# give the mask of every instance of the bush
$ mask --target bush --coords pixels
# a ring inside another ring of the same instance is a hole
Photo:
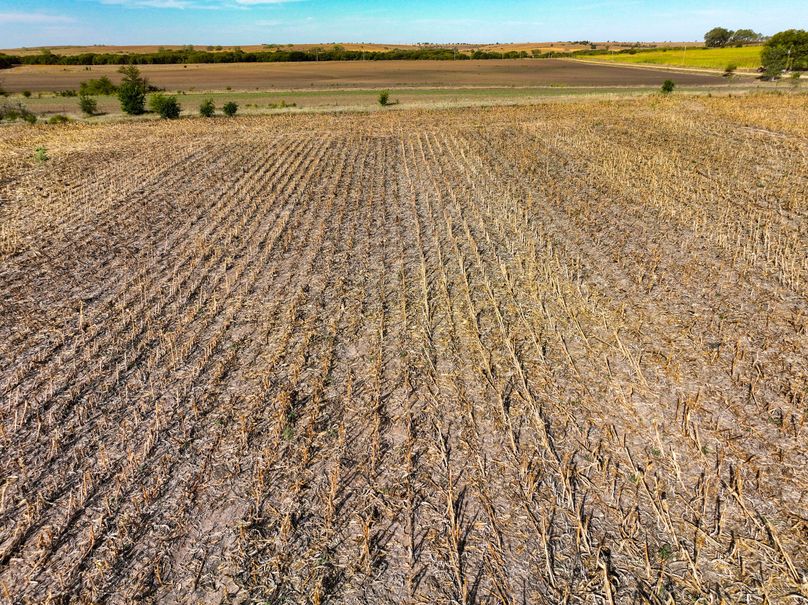
[[[27,90],[26,90],[22,92],[22,93],[25,98],[30,98],[31,96],[31,91]]]
[[[378,99],[378,103],[383,107],[389,105],[389,92],[387,91],[383,91],[379,94]]]
[[[119,73],[122,73],[124,77],[118,89],[118,97],[120,101],[122,110],[129,115],[139,115],[144,113],[145,109],[145,101],[148,84],[145,78],[143,78],[136,66],[132,65],[120,67]]]
[[[78,93],[74,90],[63,90],[55,93],[57,96],[66,97],[76,97]]]
[[[661,87],[661,92],[664,94],[669,94],[673,91],[675,87],[675,83],[671,80],[669,79],[664,81]]]
[[[238,104],[234,102],[230,101],[223,106],[222,110],[225,115],[229,117],[235,116],[238,110]]]
[[[776,80],[780,78],[785,68],[785,56],[774,58],[770,57],[769,63],[762,67],[763,74],[760,79],[767,80]]]
[[[86,81],[80,83],[80,95],[111,95],[116,93],[118,89],[114,84],[106,75],[98,79],[93,79]]]
[[[733,76],[737,68],[737,65],[733,63],[729,63],[725,68],[723,76],[724,75],[725,77],[729,77]]]
[[[39,147],[35,149],[34,158],[39,162],[44,162],[48,160],[49,156],[47,155],[47,151],[45,147]]]
[[[293,103],[288,103],[284,100],[282,100],[278,103],[272,103],[267,105],[268,108],[273,109],[282,109],[286,108],[297,107],[297,105],[294,101]]]
[[[86,115],[91,116],[97,114],[97,104],[96,100],[82,93],[79,98],[79,106],[81,111]]]
[[[0,106],[0,121],[5,120],[13,122],[20,118],[31,124],[35,123],[37,119],[35,115],[31,112],[21,103],[5,103]]]
[[[169,96],[158,93],[151,97],[149,104],[150,109],[160,115],[164,119],[175,119],[179,117],[181,111],[181,107],[178,102],[175,96]]]
[[[64,124],[70,122],[70,119],[66,116],[61,114],[57,114],[53,116],[48,120],[48,124],[53,124],[55,125],[60,124]]]
[[[201,104],[199,108],[199,112],[201,116],[209,118],[213,116],[215,112],[215,105],[212,99],[205,99]]]

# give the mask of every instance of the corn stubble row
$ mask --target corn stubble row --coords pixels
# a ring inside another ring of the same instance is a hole
[[[808,313],[808,111],[800,97],[761,96],[736,99],[651,100],[438,112],[256,118],[222,124],[196,121],[9,130],[0,163],[0,388],[0,600],[10,603],[248,602],[291,603],[797,603],[808,599],[807,337]],[[45,142],[52,160],[33,167],[27,150]]]

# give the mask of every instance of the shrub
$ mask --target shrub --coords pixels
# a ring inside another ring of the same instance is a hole
[[[57,96],[66,97],[76,97],[78,93],[74,90],[61,90],[63,91],[58,91],[55,93]]]
[[[48,124],[64,124],[70,122],[70,119],[66,116],[61,114],[57,114],[53,116],[48,120]]]
[[[673,91],[675,87],[675,83],[671,80],[669,79],[664,81],[661,87],[661,92],[664,94],[669,94]]]
[[[27,90],[26,90],[22,92],[22,93],[25,98],[30,98],[31,96],[31,91]]]
[[[379,93],[378,99],[378,103],[383,107],[387,106],[389,103],[389,92],[387,91],[381,91],[383,92]]]
[[[785,57],[778,57],[776,61],[770,57],[770,62],[763,66],[763,75],[760,79],[767,80],[778,80],[785,68]]]
[[[201,116],[206,117],[212,117],[215,112],[215,105],[212,99],[205,99],[201,104],[199,108],[199,112]]]
[[[119,73],[122,73],[124,77],[118,89],[118,97],[120,101],[122,110],[129,115],[139,115],[144,113],[145,109],[145,100],[148,84],[145,78],[142,77],[136,66],[132,65],[120,67]]]
[[[181,111],[181,107],[177,101],[176,96],[169,96],[158,93],[151,97],[149,104],[150,109],[160,115],[164,119],[175,119],[179,117]]]
[[[281,109],[293,107],[297,107],[297,104],[295,102],[291,103],[288,103],[284,100],[282,100],[278,103],[272,103],[267,105],[268,108],[273,109]]]
[[[86,81],[80,83],[80,95],[111,95],[117,93],[117,88],[111,80],[106,75],[98,79],[93,79]]]
[[[729,77],[733,76],[737,68],[737,65],[733,63],[729,63],[725,68],[724,75],[725,77]]]
[[[48,160],[49,156],[47,155],[47,151],[45,147],[39,147],[35,149],[34,158],[39,162],[44,162]]]
[[[37,121],[35,117],[25,106],[20,103],[12,104],[14,103],[5,103],[0,106],[0,121],[5,120],[13,122],[20,118],[30,121],[29,116],[33,117],[33,122]]]
[[[86,94],[82,93],[79,98],[79,106],[82,112],[86,115],[91,116],[97,114],[97,104],[96,100]]]
[[[34,125],[37,121],[37,117],[31,112],[26,110],[26,112],[22,115],[22,119],[28,123]]]
[[[223,106],[222,110],[225,115],[229,117],[235,116],[238,110],[238,104],[232,101],[230,101]]]

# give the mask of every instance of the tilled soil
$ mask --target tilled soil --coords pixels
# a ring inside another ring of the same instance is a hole
[[[355,61],[347,62],[146,65],[138,66],[152,84],[170,90],[224,90],[227,86],[237,90],[359,88],[460,86],[479,87],[504,86],[590,86],[594,87],[627,86],[660,86],[665,79],[672,79],[679,85],[723,85],[726,81],[720,74],[692,72],[590,63],[556,59],[525,59],[519,60],[403,61]],[[82,81],[106,75],[116,82],[121,79],[117,66],[95,66],[89,71],[83,66],[22,66],[2,71],[3,85],[8,92],[77,90]]]
[[[449,111],[271,117],[4,129],[0,160],[0,594],[7,603],[672,603],[798,603],[808,599],[807,383],[808,353],[808,110],[803,97],[760,95],[743,98],[657,99]],[[46,147],[48,161],[33,161],[35,147]]]

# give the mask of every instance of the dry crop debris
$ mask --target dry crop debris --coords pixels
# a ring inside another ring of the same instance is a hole
[[[808,309],[808,107],[803,96],[767,96],[547,104],[535,107],[375,114],[3,129],[0,156],[0,596],[7,603],[651,603],[804,603],[808,597],[807,343]],[[35,165],[30,150],[45,145],[51,160]]]

